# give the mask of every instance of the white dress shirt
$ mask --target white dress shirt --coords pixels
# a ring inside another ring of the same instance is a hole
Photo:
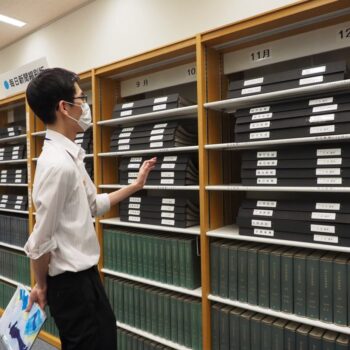
[[[97,194],[96,188],[85,168],[83,160],[86,152],[80,147],[60,133],[48,129],[41,155],[38,159],[32,192],[33,202],[36,209],[36,222],[33,230],[24,248],[27,255],[34,260],[46,253],[51,252],[51,257],[48,274],[53,277],[66,271],[78,272],[89,268],[98,263],[100,253],[100,249],[92,218],[92,216],[100,216],[110,209],[110,200],[107,193]]]

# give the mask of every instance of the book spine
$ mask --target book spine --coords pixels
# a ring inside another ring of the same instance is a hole
[[[347,311],[348,307],[347,302],[347,262],[334,259],[334,273],[333,271],[334,280],[333,284],[334,288],[333,294],[334,296],[333,301],[334,299],[333,309],[334,307],[334,323],[341,325],[347,325]]]
[[[320,319],[326,322],[333,322],[333,265],[332,261],[328,260],[322,260],[321,258],[320,265]]]
[[[282,255],[281,260],[281,305],[282,311],[290,313],[294,312],[293,311],[293,257],[286,255]]]
[[[281,310],[281,258],[280,254],[271,254],[270,257],[270,308],[277,311]]]
[[[238,259],[237,246],[233,245],[229,247],[229,299],[233,300],[237,300],[238,298],[238,287],[237,283],[238,275],[238,267],[237,269]]]
[[[301,316],[305,316],[306,312],[306,303],[305,305],[306,297],[306,291],[305,286],[306,288],[305,269],[305,258],[298,256],[294,256],[294,279],[293,283],[294,291],[294,313]]]
[[[257,251],[249,248],[247,257],[248,261],[248,265],[247,269],[248,277],[248,287],[247,285],[248,293],[248,303],[252,304],[253,305],[258,305],[258,260]]]
[[[220,250],[220,267],[219,288],[219,295],[224,298],[228,298],[228,249],[227,245],[221,245]]]
[[[319,311],[320,295],[320,281],[319,277],[320,271],[319,266],[320,262],[319,259],[315,259],[309,258],[306,263],[306,316],[310,318],[319,319],[319,315],[320,315]]]

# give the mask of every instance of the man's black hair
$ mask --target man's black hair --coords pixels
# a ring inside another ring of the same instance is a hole
[[[75,94],[75,88],[74,84],[79,81],[79,76],[73,72],[60,68],[44,69],[41,73],[30,82],[27,88],[26,93],[27,100],[29,105],[35,114],[46,124],[53,124],[57,118],[55,113],[59,102],[62,100],[73,103],[73,98]]]

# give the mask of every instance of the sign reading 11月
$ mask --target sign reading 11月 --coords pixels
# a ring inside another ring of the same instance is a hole
[[[23,66],[7,72],[0,75],[0,100],[5,98],[25,91],[27,86],[31,80],[37,76],[40,72],[48,67],[47,59],[44,57],[37,60],[31,62]]]

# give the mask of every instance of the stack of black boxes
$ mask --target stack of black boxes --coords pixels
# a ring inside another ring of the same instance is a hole
[[[92,132],[91,128],[84,132],[78,133],[77,134],[75,139],[75,143],[79,145],[84,149],[87,154],[89,154],[93,153],[93,149]]]
[[[0,128],[0,138],[6,138],[11,137],[18,136],[25,133],[26,130],[24,126],[19,125],[15,125],[13,126],[9,126],[4,128]]]
[[[1,194],[0,197],[0,209],[4,209],[21,210],[23,211],[28,209],[28,198],[26,195],[6,194]]]
[[[18,145],[1,147],[0,150],[0,161],[10,160],[14,160],[25,159],[27,155],[26,152],[26,146],[25,144],[22,144]]]
[[[7,169],[4,169],[0,170],[0,183],[5,184],[3,183],[14,184],[26,184],[27,182],[27,168],[11,168]]]

